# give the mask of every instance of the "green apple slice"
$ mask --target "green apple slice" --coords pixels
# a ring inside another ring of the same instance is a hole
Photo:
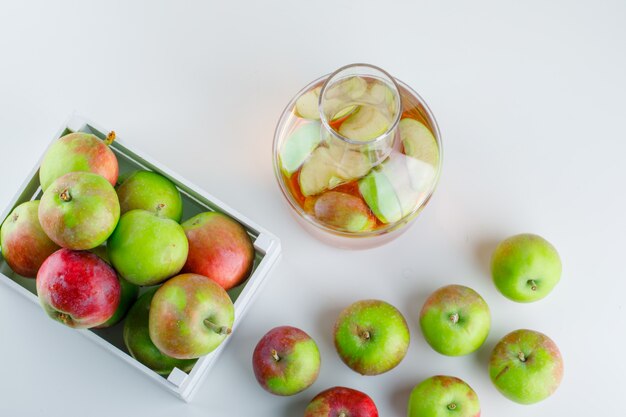
[[[354,100],[360,98],[367,90],[367,82],[364,78],[357,76],[351,76],[336,82],[329,87],[326,91],[324,99],[327,100],[331,99]]]
[[[368,206],[380,221],[384,223],[394,223],[413,212],[424,200],[435,176],[435,171],[432,166],[423,162],[406,156],[402,154],[395,154],[359,181],[359,189]]]
[[[439,149],[435,138],[431,131],[423,124],[416,120],[408,118],[405,118],[400,121],[399,126],[400,136],[404,146],[405,154],[411,157],[425,162],[437,168],[439,161]]]
[[[305,162],[300,173],[299,180],[301,191],[304,196],[310,196],[315,195],[327,189],[331,189],[343,183],[362,177],[368,172],[371,167],[369,160],[366,155],[356,151],[350,150],[337,146],[329,147],[318,147]]]
[[[298,98],[295,105],[296,115],[306,119],[313,120],[320,120],[319,107],[319,95],[322,87],[317,87],[311,90],[310,90]]]
[[[348,117],[341,125],[338,132],[345,137],[357,141],[369,141],[381,135],[386,132],[390,125],[390,119],[376,108],[369,106],[360,106],[358,110]]]
[[[288,175],[293,174],[305,161],[318,146],[321,141],[320,128],[321,124],[318,122],[311,122],[297,128],[287,139],[283,145],[280,154],[280,160],[283,171]]]

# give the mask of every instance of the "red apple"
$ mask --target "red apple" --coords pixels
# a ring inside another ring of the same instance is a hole
[[[241,225],[226,215],[215,212],[204,212],[193,217],[182,224],[189,243],[189,250],[187,260],[182,272],[195,273],[209,277],[227,290],[241,284],[248,276],[252,269],[255,253],[251,240],[246,231]]]
[[[257,380],[264,389],[273,394],[286,396],[295,394],[302,391],[312,385],[318,377],[320,366],[320,353],[314,340],[305,332],[297,328],[289,326],[279,326],[266,333],[256,346],[253,355],[253,369]]]
[[[0,243],[2,251],[2,255],[13,271],[22,276],[30,278],[35,278],[40,267],[47,257],[60,248],[44,232],[39,222],[38,216],[39,200],[24,202],[16,207],[0,227]]]
[[[353,389],[342,387],[334,387],[324,391],[319,394],[310,402],[305,411],[304,417],[378,417],[378,411],[375,404],[371,398],[364,393]]]
[[[86,251],[74,251],[67,249],[60,249],[46,259],[39,270],[36,282],[38,296],[41,304],[48,315],[52,318],[70,327],[77,328],[89,328],[100,325],[110,319],[117,309],[120,300],[121,292],[120,283],[114,270],[104,261],[94,254]]]

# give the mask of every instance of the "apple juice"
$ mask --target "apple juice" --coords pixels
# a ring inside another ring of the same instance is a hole
[[[330,76],[315,81],[294,98],[285,111],[277,129],[274,147],[276,173],[282,190],[293,208],[307,221],[328,232],[348,237],[373,236],[394,230],[413,219],[429,199],[436,185],[440,170],[441,152],[438,131],[434,119],[421,99],[408,87],[377,68],[362,64],[342,68]]]

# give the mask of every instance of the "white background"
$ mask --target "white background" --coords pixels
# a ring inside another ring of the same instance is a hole
[[[0,1],[0,205],[5,207],[65,118],[74,110],[117,132],[121,138],[212,193],[281,237],[285,255],[192,404],[184,404],[86,339],[50,321],[37,306],[0,285],[0,414],[4,416],[70,416],[86,413],[91,416],[300,416],[314,394],[333,385],[349,386],[370,393],[383,416],[403,416],[411,387],[430,375],[447,374],[462,377],[479,393],[484,416],[618,415],[623,410],[626,332],[625,303],[626,204],[625,189],[626,4],[622,1],[352,1],[164,2],[148,1]],[[274,127],[286,102],[309,81],[353,61],[377,64],[416,89],[430,105],[442,130],[445,156],[442,177],[434,198],[408,232],[384,247],[366,251],[346,251],[324,245],[306,234],[290,216],[273,176],[270,154]],[[336,315],[346,305],[361,298],[380,298],[393,303],[405,314],[413,336],[408,354],[399,367],[380,377],[360,377],[341,363],[333,348],[331,330]],[[505,399],[492,386],[486,370],[489,352],[500,337],[517,328],[534,328],[554,338],[565,359],[565,379],[554,397],[533,406],[520,406]],[[482,294],[492,309],[493,325],[488,340],[477,353],[461,358],[447,358],[432,351],[424,341],[416,317],[428,293],[448,283],[468,284]],[[529,231],[541,234],[557,247],[565,264],[561,282],[547,299],[530,305],[516,304],[502,297],[491,283],[487,262],[496,242],[512,234]],[[251,354],[258,339],[272,327],[287,324],[300,327],[317,339],[323,362],[320,377],[311,388],[294,397],[278,398],[259,389],[251,370]]]

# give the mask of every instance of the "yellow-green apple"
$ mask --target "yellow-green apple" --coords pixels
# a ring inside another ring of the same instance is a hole
[[[367,394],[350,388],[342,387],[333,387],[322,392],[315,396],[308,405],[305,411],[304,417],[378,417],[378,411],[374,402]]]
[[[63,248],[50,255],[44,262],[38,272],[36,282],[37,292],[40,303],[50,317],[68,326],[75,328],[89,328],[97,326],[109,320],[118,307],[121,291],[119,281],[113,268],[93,253],[84,251],[75,251]]]
[[[92,249],[104,243],[114,230],[119,219],[120,211],[118,199],[114,189],[101,175],[85,172],[71,172],[60,177],[51,183],[42,196],[38,211],[38,215],[41,226],[45,232],[54,242],[63,247],[76,250]]]
[[[344,363],[355,371],[363,375],[376,375],[389,371],[400,363],[405,356],[410,342],[410,333],[406,322],[403,316],[395,307],[388,303],[380,300],[363,300],[353,303],[341,312],[334,326],[334,342],[337,352]]]
[[[135,209],[142,209],[158,213],[163,217],[166,217],[179,222],[182,216],[182,199],[180,193],[172,181],[161,175],[155,172],[149,171],[136,171],[123,181],[117,188],[117,192],[120,204],[122,214]]]
[[[543,400],[553,394],[560,384],[563,376],[563,362],[561,354],[557,346],[548,336],[533,330],[520,329],[512,332],[503,337],[494,348],[491,355],[489,365],[489,373],[492,381],[496,387],[503,395],[511,400],[521,404],[532,404]]]
[[[134,284],[143,286],[157,284],[178,273],[186,262],[188,251],[188,243],[184,231],[180,225],[173,220],[145,210],[137,209],[128,212],[122,215],[118,224],[107,243],[107,253],[112,264],[121,276]]]
[[[548,295],[561,279],[562,265],[558,252],[550,243],[538,235],[530,234],[519,234],[502,241],[495,250],[492,257],[491,268],[493,280],[497,288],[505,297],[518,302],[533,302],[541,299]]]
[[[35,278],[40,267],[47,257],[60,248],[46,234],[41,227],[38,217],[39,200],[24,202],[17,206],[6,219],[0,228],[0,245],[3,257],[13,271],[22,276],[30,278]]]
[[[425,339],[434,350],[442,354],[450,356],[459,356],[468,354],[475,351],[483,344],[489,333],[491,321],[490,311],[487,304],[479,294],[470,288],[459,285],[449,285],[441,288],[432,293],[423,305],[420,314],[420,325]]]
[[[179,359],[193,359],[207,354],[216,349],[231,332],[234,320],[234,308],[233,303],[224,289],[213,281],[204,276],[196,274],[182,274],[170,279],[159,288],[152,299],[149,315],[149,330],[150,338],[160,351],[169,356]]]
[[[245,229],[237,222],[224,214],[215,212],[203,212],[183,222],[182,226],[189,242],[189,253],[183,269],[184,272],[200,274],[210,278],[227,290],[241,284],[249,275],[252,270],[255,254],[251,240]]]
[[[108,145],[113,141],[115,135],[112,131],[105,142],[92,134],[78,132],[65,135],[53,143],[45,154],[39,172],[41,188],[45,191],[54,180],[70,172],[90,172],[103,176],[113,187],[116,183],[119,169],[117,159]]]
[[[123,337],[126,346],[130,354],[137,360],[149,368],[162,375],[168,376],[175,367],[180,369],[185,372],[190,372],[197,360],[195,359],[176,359],[162,353],[154,344],[150,338],[149,333],[149,317],[150,305],[157,288],[152,288],[142,295],[131,308],[124,323]]]
[[[302,391],[312,385],[318,377],[320,366],[320,353],[314,340],[305,332],[297,328],[289,326],[281,326],[273,329],[264,335],[258,343],[253,353],[252,363],[255,376],[258,382],[264,389],[273,394],[285,396],[292,395]]]
[[[477,395],[473,389],[466,383],[457,377],[437,375],[429,378],[416,385],[412,391],[409,399],[407,417],[479,417],[481,413],[479,400]]]

